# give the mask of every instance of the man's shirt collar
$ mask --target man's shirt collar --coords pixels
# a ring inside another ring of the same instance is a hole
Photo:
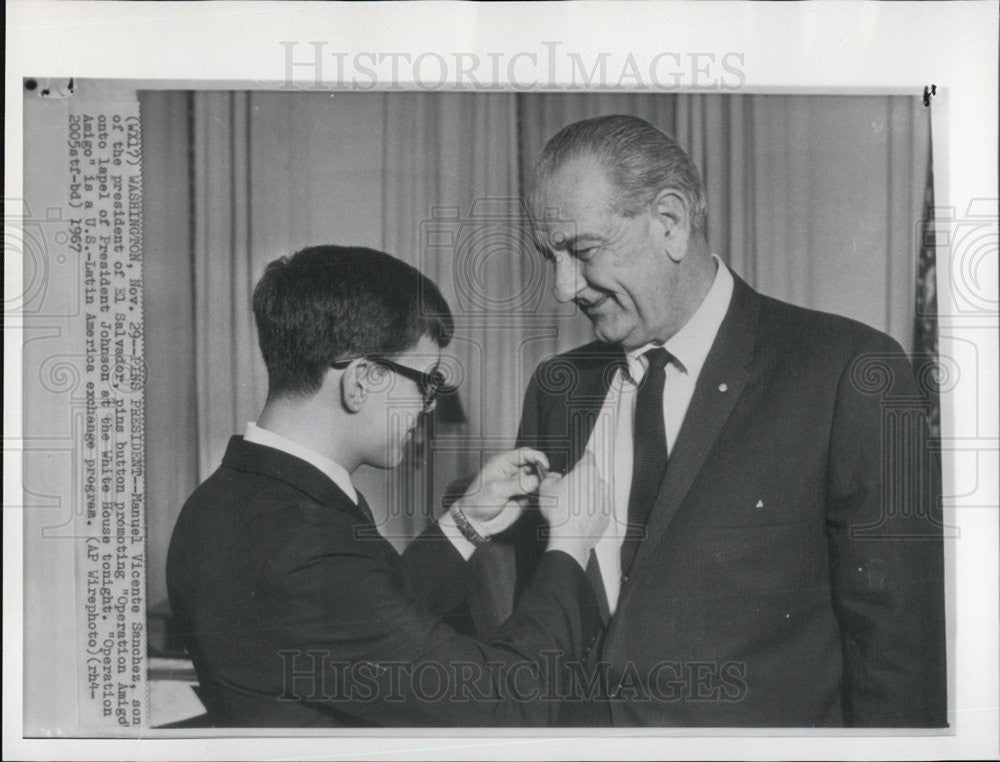
[[[307,447],[267,429],[257,426],[255,422],[248,422],[244,437],[244,441],[253,443],[279,450],[307,462],[321,471],[329,478],[357,505],[358,497],[347,470],[331,459]]]
[[[727,266],[714,253],[712,257],[717,267],[715,277],[709,291],[700,306],[680,330],[664,343],[652,342],[625,353],[630,376],[637,382],[644,376],[646,361],[641,356],[651,348],[662,345],[673,357],[682,370],[693,378],[697,378],[728,310],[734,287],[733,277]]]

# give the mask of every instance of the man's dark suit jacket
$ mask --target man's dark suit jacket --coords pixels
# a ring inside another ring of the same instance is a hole
[[[515,615],[486,643],[459,634],[434,614],[454,609],[456,601],[470,594],[462,558],[437,529],[425,534],[408,549],[406,563],[377,531],[369,516],[317,468],[288,454],[233,437],[220,468],[187,500],[174,531],[166,564],[170,599],[180,630],[186,634],[207,709],[214,724],[228,726],[268,726],[544,724],[553,720],[560,688],[546,685],[536,668],[546,650],[574,659],[596,638],[602,624],[593,591],[579,565],[563,552],[545,553]]]
[[[590,661],[607,666],[607,700],[570,706],[561,723],[681,726],[944,726],[946,722],[942,537],[936,459],[927,452],[924,402],[905,354],[893,339],[854,321],[795,307],[760,295],[736,277],[732,302],[700,375],[639,548],[622,585],[616,611]],[[542,363],[529,383],[518,444],[542,449],[558,472],[571,468],[582,454],[616,368],[624,360],[620,349],[596,342]],[[526,515],[509,533],[521,579],[537,562],[539,518]],[[503,589],[503,575],[494,578],[494,588]],[[487,550],[502,560],[501,545]]]

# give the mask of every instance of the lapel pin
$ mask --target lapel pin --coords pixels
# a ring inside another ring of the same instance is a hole
[[[763,508],[764,504],[762,500],[758,498],[758,500],[755,507],[758,508]]]
[[[718,389],[721,392],[725,392],[728,390],[728,386],[726,383],[723,383],[719,384]]]

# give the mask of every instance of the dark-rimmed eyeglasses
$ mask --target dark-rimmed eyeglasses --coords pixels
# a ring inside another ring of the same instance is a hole
[[[447,384],[444,376],[437,368],[427,373],[395,362],[380,356],[365,356],[369,361],[385,367],[402,376],[416,383],[422,398],[425,412],[431,412],[434,408],[439,394],[448,392],[452,390]],[[339,361],[332,363],[332,367],[339,370],[343,370],[358,357]]]

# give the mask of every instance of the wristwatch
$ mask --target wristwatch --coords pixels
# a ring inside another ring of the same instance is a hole
[[[479,546],[490,542],[491,536],[485,536],[475,529],[462,510],[460,505],[460,501],[457,500],[451,505],[449,510],[463,536],[476,546]]]

